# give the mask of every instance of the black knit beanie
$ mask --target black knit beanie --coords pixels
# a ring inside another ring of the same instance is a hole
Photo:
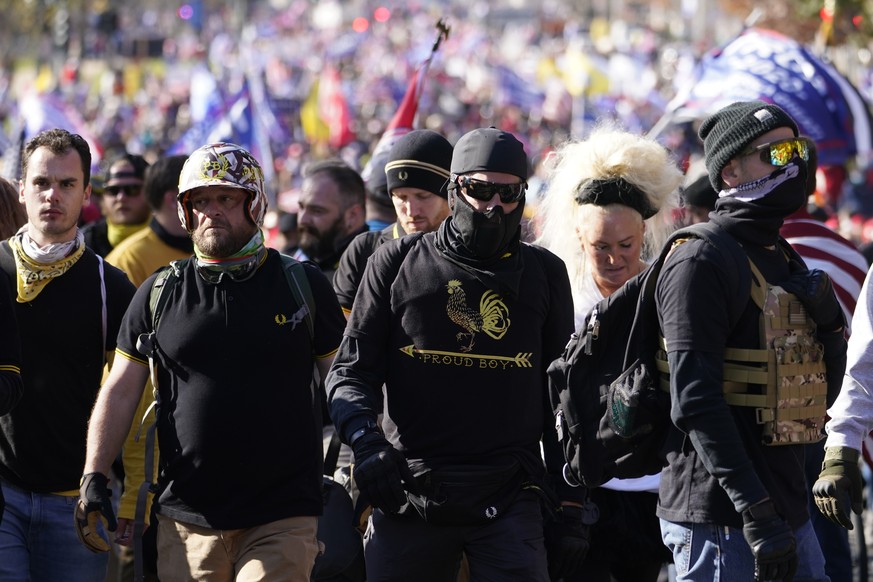
[[[699,136],[704,142],[704,150],[710,183],[717,192],[721,190],[721,170],[752,142],[765,133],[780,127],[788,127],[792,129],[795,136],[799,135],[797,125],[785,111],[775,104],[769,104],[762,101],[733,102],[705,120],[700,127]]]
[[[523,145],[513,134],[492,127],[475,129],[462,136],[455,145],[451,165],[451,173],[458,175],[475,172],[497,172],[510,174],[526,180],[528,176],[528,161]]]
[[[444,198],[448,197],[446,188],[449,178],[449,170],[453,149],[449,141],[437,132],[425,129],[411,131],[399,139],[391,148],[385,168],[388,193],[399,187],[414,187],[437,194]]]

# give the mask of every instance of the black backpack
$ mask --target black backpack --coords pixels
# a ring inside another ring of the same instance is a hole
[[[700,238],[714,245],[726,256],[728,268],[736,268],[736,295],[739,299],[735,322],[748,300],[742,301],[741,294],[750,292],[751,272],[747,255],[735,239],[713,223],[703,223],[675,231],[655,262],[593,308],[582,327],[573,334],[562,355],[548,367],[550,402],[556,417],[556,427],[566,460],[564,476],[568,483],[596,487],[613,478],[630,478],[659,473],[662,467],[661,448],[671,423],[669,394],[659,386],[656,358],[659,348],[659,325],[655,302],[655,285],[663,263],[676,242],[690,238]]]

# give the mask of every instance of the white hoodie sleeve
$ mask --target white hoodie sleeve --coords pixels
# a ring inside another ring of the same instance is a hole
[[[868,270],[853,317],[852,332],[848,342],[847,366],[840,393],[828,412],[831,419],[826,426],[827,436],[826,447],[846,446],[860,451],[863,440],[873,428],[873,284]]]

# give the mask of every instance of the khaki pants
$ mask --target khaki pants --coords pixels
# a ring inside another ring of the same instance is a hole
[[[176,521],[159,515],[158,534],[158,576],[162,582],[205,580],[212,582],[251,582],[267,580],[271,581],[308,582],[318,550],[316,517],[293,517],[251,528],[234,530],[216,530]]]

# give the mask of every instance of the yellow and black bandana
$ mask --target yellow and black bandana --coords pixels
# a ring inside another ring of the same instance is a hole
[[[25,303],[35,299],[46,285],[54,278],[62,275],[74,265],[84,253],[85,246],[81,240],[75,250],[68,256],[54,262],[45,264],[35,261],[27,255],[22,244],[22,233],[8,239],[15,258],[17,271],[17,303]]]

